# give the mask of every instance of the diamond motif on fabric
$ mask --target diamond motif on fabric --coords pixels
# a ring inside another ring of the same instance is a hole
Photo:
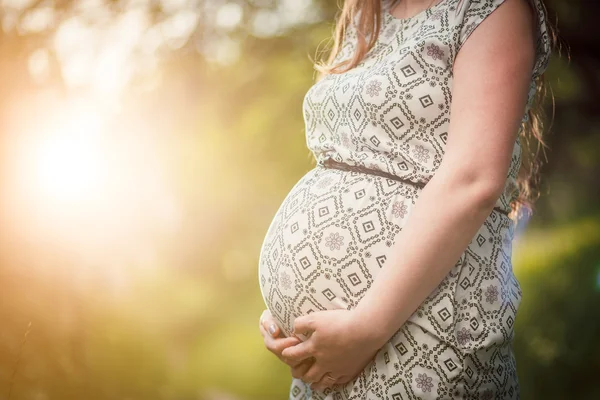
[[[467,369],[465,371],[469,378],[472,378],[474,374],[474,371],[469,367],[467,367]]]
[[[402,68],[401,67],[401,72],[403,73],[405,77],[409,77],[416,74],[416,72],[411,65],[408,65]]]
[[[330,120],[333,120],[336,114],[335,113],[332,109],[330,109],[327,114]]]
[[[470,283],[469,279],[465,277],[461,282],[460,284],[461,288],[463,288],[465,291],[470,285]]]
[[[292,395],[295,397],[299,395],[301,391],[301,390],[298,386],[294,385],[292,391]]]
[[[402,356],[406,354],[408,351],[403,343],[398,343],[400,344],[395,345],[395,347]]]
[[[455,370],[457,367],[456,363],[451,359],[449,358],[443,362],[446,367],[450,372]]]
[[[328,288],[322,291],[322,292],[329,301],[333,300],[336,297],[334,293]]]
[[[419,100],[424,108],[425,108],[432,105],[433,103],[433,101],[430,95],[426,95],[424,96],[419,98]]]
[[[476,240],[480,247],[481,246],[486,242],[486,240],[484,236],[480,234],[479,233],[476,239]]]
[[[311,265],[311,264],[306,255],[299,260],[302,267],[305,269],[309,268]]]
[[[443,142],[445,144],[447,143],[448,133],[446,132],[444,132],[439,135],[440,138]]]
[[[473,317],[470,321],[470,326],[472,329],[473,330],[477,330],[478,326],[479,328],[479,323],[477,319],[478,318]]]
[[[408,169],[408,167],[406,163],[406,162],[403,161],[397,164],[400,169],[400,170],[405,171],[409,170]]]
[[[404,125],[404,123],[397,117],[395,117],[390,120],[390,121],[395,128],[398,129],[402,128]]]
[[[357,273],[351,273],[353,274],[349,274],[348,277],[351,283],[355,286],[361,283],[363,283],[362,282],[359,277]]]
[[[451,314],[445,306],[444,308],[439,311],[438,310],[438,314],[442,320],[443,321],[445,322],[447,320],[451,317]]]

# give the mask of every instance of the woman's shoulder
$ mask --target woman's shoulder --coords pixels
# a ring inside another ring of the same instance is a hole
[[[390,0],[382,0],[382,26],[379,34],[396,36],[400,25],[408,27],[414,26],[415,30],[409,29],[406,33],[410,32],[414,40],[401,45],[397,51],[406,51],[405,47],[414,41],[419,42],[423,39],[437,45],[442,49],[447,49],[449,57],[446,61],[451,65],[460,49],[469,37],[482,22],[503,4],[507,1],[517,1],[515,0],[440,0],[420,17],[401,24],[389,17],[386,13],[391,4]],[[536,63],[533,74],[534,77],[540,75],[546,68],[549,62],[551,50],[546,10],[542,0],[520,0],[530,4],[535,17],[536,39]],[[349,23],[342,38],[339,51],[334,61],[338,62],[352,57],[357,45],[357,35],[355,23]],[[354,16],[357,22],[361,10]],[[385,23],[389,23],[393,26],[387,27]]]
[[[448,18],[449,18],[455,46],[455,53],[457,53],[477,27],[489,16],[501,6],[508,1],[523,1],[529,5],[534,19],[534,25],[536,37],[536,62],[534,70],[534,77],[540,75],[546,68],[548,64],[551,51],[546,9],[543,0],[441,0],[448,2]]]

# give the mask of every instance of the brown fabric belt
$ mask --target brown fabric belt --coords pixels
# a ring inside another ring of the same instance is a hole
[[[411,181],[380,170],[373,169],[359,165],[351,165],[339,162],[330,158],[318,164],[321,166],[327,168],[349,171],[359,172],[367,174],[376,175],[388,178],[397,181],[402,182],[422,188],[426,185],[426,183],[418,182]],[[503,214],[508,216],[510,214],[506,211],[498,207],[494,207],[493,210],[497,211]]]

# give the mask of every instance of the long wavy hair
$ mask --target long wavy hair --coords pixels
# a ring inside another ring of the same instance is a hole
[[[329,41],[330,47],[322,51],[329,54],[325,61],[321,60],[312,61],[315,69],[318,73],[317,80],[322,79],[325,75],[342,73],[351,69],[361,61],[376,42],[380,32],[381,22],[382,0],[345,0],[343,6],[339,6],[339,0],[332,37]],[[540,149],[549,148],[544,140],[545,118],[544,102],[550,89],[545,74],[541,74],[536,80],[536,93],[529,111],[527,121],[522,123],[522,128],[519,133],[523,147],[522,160],[517,179],[518,196],[511,200],[511,216],[520,215],[523,207],[528,208],[533,213],[535,202],[539,197],[540,169],[543,164],[539,157]],[[356,20],[356,15],[359,16],[356,27],[357,39],[356,50],[351,58],[334,64],[335,59],[341,49],[342,42],[349,24]],[[552,54],[558,49],[558,31],[555,25],[548,20],[547,25]],[[552,95],[552,108],[554,116],[554,99]],[[544,10],[548,16],[545,4],[541,1]],[[534,151],[532,142],[536,142],[537,146]],[[536,9],[532,4],[532,11]]]

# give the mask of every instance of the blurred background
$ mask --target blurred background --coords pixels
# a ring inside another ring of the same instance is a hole
[[[309,0],[0,0],[0,399],[223,399],[287,399],[291,377],[288,368],[265,349],[257,325],[264,306],[258,286],[257,263],[261,245],[271,220],[288,191],[314,164],[305,142],[301,100],[315,78],[311,62],[328,46],[338,1]],[[547,75],[555,97],[546,104],[548,119],[555,115],[546,139],[549,147],[537,209],[521,221],[514,249],[514,267],[525,294],[517,319],[516,350],[524,399],[600,399],[600,157],[600,36],[597,31],[600,1],[549,0],[551,20],[557,20],[563,52],[552,59]]]

